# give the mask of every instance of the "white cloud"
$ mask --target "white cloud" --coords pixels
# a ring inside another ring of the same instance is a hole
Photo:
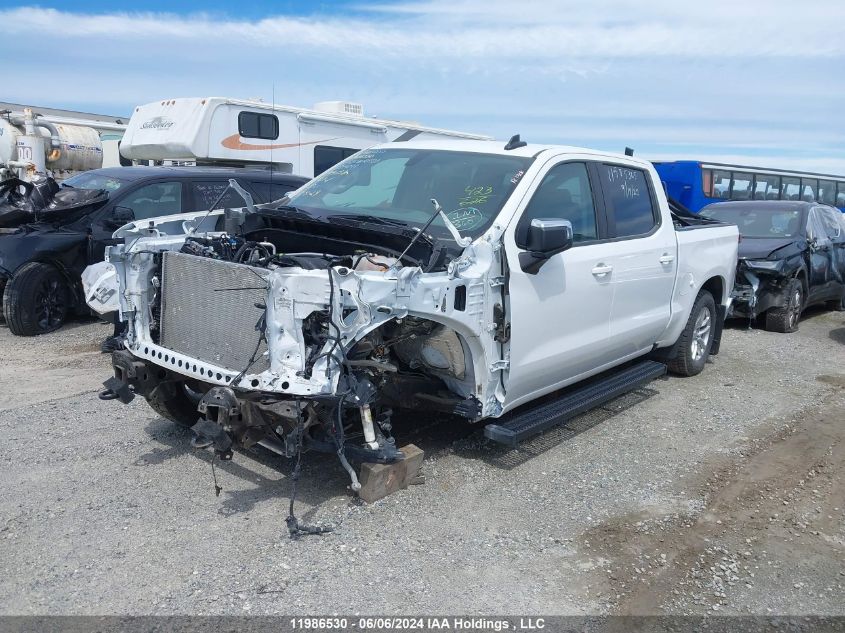
[[[522,0],[425,0],[390,3],[362,0],[363,4],[347,15],[271,16],[255,21],[207,14],[89,13],[31,7],[0,10],[0,56],[26,62],[4,65],[4,99],[62,107],[128,112],[133,105],[164,98],[218,94],[269,99],[274,88],[278,102],[306,106],[319,100],[343,98],[365,102],[367,112],[504,137],[519,131],[532,140],[590,145],[613,150],[633,144],[639,152],[666,155],[742,155],[754,160],[821,162],[839,167],[845,159],[845,127],[841,123],[845,92],[840,76],[845,54],[845,38],[836,36],[830,25],[845,23],[845,2],[772,0],[764,4],[723,0],[694,3],[660,0],[633,3],[626,0],[563,1]]]
[[[387,13],[396,19],[270,17],[253,22],[212,17],[202,14],[186,16],[148,13],[85,14],[38,8],[17,8],[0,12],[0,33],[32,32],[66,38],[116,37],[129,41],[170,39],[175,45],[211,39],[233,46],[258,46],[284,49],[289,46],[324,47],[350,55],[375,54],[395,57],[412,54],[421,59],[494,58],[555,60],[568,56],[608,59],[658,55],[728,57],[765,57],[787,55],[795,57],[822,58],[845,54],[845,40],[827,36],[828,25],[845,19],[845,5],[805,1],[797,12],[792,2],[776,1],[768,3],[764,11],[752,3],[743,4],[730,0],[714,0],[697,8],[665,0],[633,4],[619,0],[591,3],[586,10],[582,1],[514,3],[502,0],[466,0],[456,3],[436,0],[429,2],[371,6],[372,13]]]

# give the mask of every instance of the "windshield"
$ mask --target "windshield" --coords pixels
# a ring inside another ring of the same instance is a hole
[[[800,210],[788,210],[756,208],[739,208],[724,204],[716,204],[706,207],[701,211],[701,215],[718,221],[737,225],[739,232],[743,238],[782,238],[795,237],[800,234],[802,214]]]
[[[80,189],[93,190],[98,190],[103,189],[111,193],[118,190],[130,181],[99,173],[95,171],[81,173],[63,181],[62,185]]]
[[[533,159],[524,157],[453,151],[394,148],[379,148],[361,151],[338,164],[292,194],[288,204],[320,218],[332,220],[345,219],[394,224],[405,224],[416,227],[423,226],[435,210],[430,199],[437,199],[449,219],[464,236],[477,237],[491,224]],[[448,237],[448,231],[439,216],[431,225],[430,230],[434,237]]]

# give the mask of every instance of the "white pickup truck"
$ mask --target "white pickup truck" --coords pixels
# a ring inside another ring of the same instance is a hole
[[[306,448],[336,452],[357,486],[349,461],[390,462],[402,458],[390,434],[392,411],[408,407],[453,414],[475,422],[487,418],[486,436],[509,444],[667,370],[686,376],[698,374],[717,350],[736,269],[738,236],[736,226],[673,215],[652,164],[631,157],[570,147],[525,144],[515,137],[507,144],[484,141],[405,141],[360,151],[278,202],[201,218],[201,230],[170,236],[154,228],[134,233],[108,253],[120,283],[120,313],[128,323],[125,349],[113,354],[114,374],[99,397],[127,402],[141,394],[160,415],[187,426],[226,459],[233,445],[266,444],[291,457]]]

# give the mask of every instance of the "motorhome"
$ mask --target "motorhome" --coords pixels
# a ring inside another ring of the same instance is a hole
[[[486,136],[421,126],[414,123],[365,116],[362,104],[340,101],[322,102],[309,109],[267,103],[260,101],[212,97],[163,100],[135,107],[120,147],[121,156],[132,161],[185,161],[200,165],[241,166],[270,165],[281,172],[313,177],[358,151],[385,142],[410,140],[455,139],[487,140]]]

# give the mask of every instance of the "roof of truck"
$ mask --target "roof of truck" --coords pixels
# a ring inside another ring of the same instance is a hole
[[[384,144],[378,147],[384,148],[401,147],[421,149],[463,151],[492,154],[527,157],[533,157],[544,151],[551,151],[557,154],[562,153],[585,154],[603,157],[623,158],[630,161],[634,161],[645,166],[650,166],[649,162],[642,159],[628,156],[618,153],[597,150],[573,146],[529,143],[525,146],[509,150],[505,148],[507,141],[497,140],[491,141],[454,139],[420,140],[412,139],[407,141]]]
[[[309,178],[263,169],[199,166],[129,166],[127,167],[109,167],[92,170],[104,175],[125,180],[137,180],[164,175],[177,174],[184,177],[200,177],[204,176],[231,177],[242,177],[257,180],[294,183],[306,183]]]

